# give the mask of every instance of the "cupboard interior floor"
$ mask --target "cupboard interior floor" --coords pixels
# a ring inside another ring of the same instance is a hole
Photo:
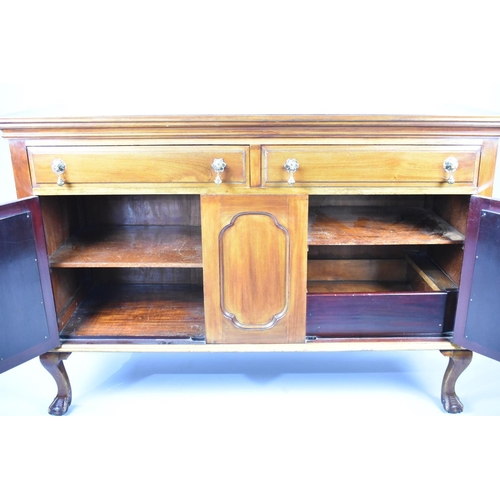
[[[92,288],[73,314],[61,333],[62,339],[74,339],[80,337],[131,337],[154,338],[199,338],[205,336],[203,299],[202,285],[158,285],[122,284],[120,285],[97,285]]]

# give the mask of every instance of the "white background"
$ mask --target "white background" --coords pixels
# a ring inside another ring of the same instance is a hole
[[[360,498],[367,495],[402,499],[445,496],[497,498],[495,462],[486,451],[499,445],[500,364],[477,355],[456,386],[466,407],[463,415],[445,415],[439,403],[439,389],[447,360],[436,352],[348,353],[321,355],[139,355],[73,354],[66,364],[75,391],[71,414],[62,418],[44,416],[56,387],[36,359],[0,376],[0,469],[2,489],[8,499],[32,498],[37,491],[70,497],[173,498]],[[499,12],[493,1],[458,2],[426,2],[272,2],[137,2],[15,2],[0,8],[0,115],[218,114],[313,113],[500,115],[500,59],[498,37]],[[4,140],[0,145],[0,203],[15,198],[8,151]]]

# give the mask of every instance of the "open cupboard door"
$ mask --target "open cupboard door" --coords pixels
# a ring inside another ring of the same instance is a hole
[[[458,307],[454,337],[454,342],[459,345],[471,350],[500,361],[500,218],[500,200],[472,196],[466,238],[462,276],[458,302]]]
[[[50,280],[49,268],[40,208],[38,198],[26,198],[13,203],[0,205],[0,373],[5,371],[46,352],[60,344],[55,310]]]

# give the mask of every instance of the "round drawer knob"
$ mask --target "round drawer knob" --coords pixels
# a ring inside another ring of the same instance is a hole
[[[458,160],[454,157],[449,157],[447,158],[446,158],[443,164],[443,168],[449,175],[447,181],[450,185],[455,183],[455,179],[453,174],[457,169],[459,164]]]
[[[225,169],[227,165],[226,164],[222,158],[215,158],[213,161],[211,166],[216,173],[215,184],[220,185],[222,182],[220,175]]]
[[[299,162],[294,158],[290,158],[285,161],[284,165],[284,169],[291,175],[289,175],[288,184],[292,187],[295,183],[294,174],[299,168]]]
[[[63,180],[62,174],[65,172],[66,166],[65,162],[61,159],[57,158],[52,161],[51,167],[53,172],[58,175],[57,181],[57,185],[62,187],[65,183],[64,178]]]

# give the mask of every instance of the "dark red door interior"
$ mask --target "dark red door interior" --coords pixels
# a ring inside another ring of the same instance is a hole
[[[58,331],[51,288],[48,263],[39,204],[37,198],[27,198],[17,202],[0,206],[0,372],[5,371],[59,345]]]
[[[472,197],[467,230],[463,269],[458,302],[458,307],[454,338],[454,342],[464,347],[500,361],[500,200],[477,197]]]

